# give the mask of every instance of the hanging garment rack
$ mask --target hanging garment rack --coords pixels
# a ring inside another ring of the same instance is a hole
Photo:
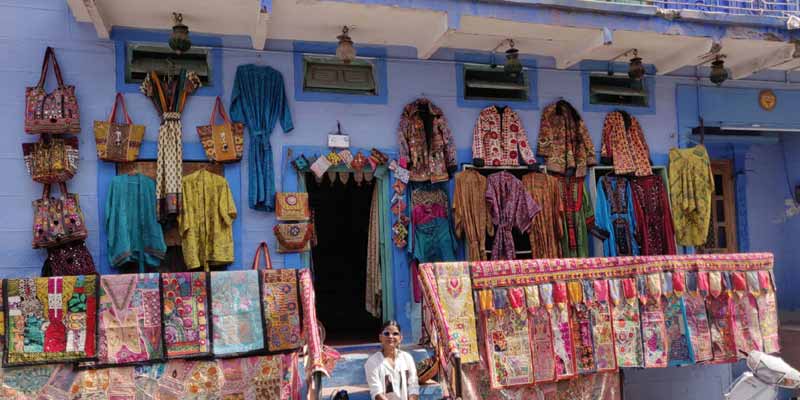
[[[467,169],[484,170],[495,170],[499,171],[506,170],[530,170],[530,167],[526,165],[518,166],[488,166],[478,167],[473,164],[469,163],[461,163],[461,169],[463,170]],[[538,172],[542,173],[547,174],[547,169],[546,165],[542,164],[538,164],[536,170],[531,170],[534,172]]]

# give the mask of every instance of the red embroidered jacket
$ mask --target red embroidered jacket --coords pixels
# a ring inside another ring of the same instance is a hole
[[[484,109],[480,113],[473,132],[473,143],[472,147],[473,157],[483,159],[486,165],[495,166],[518,166],[520,156],[527,165],[536,164],[536,159],[529,145],[527,137],[518,114],[509,107],[505,107],[501,113],[495,105]]]

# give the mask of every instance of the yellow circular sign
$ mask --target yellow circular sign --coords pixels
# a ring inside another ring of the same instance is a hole
[[[764,89],[759,94],[759,104],[764,110],[771,111],[774,109],[777,103],[777,98],[774,92],[769,89]]]

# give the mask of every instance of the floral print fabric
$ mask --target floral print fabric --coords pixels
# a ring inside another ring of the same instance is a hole
[[[523,307],[522,314],[508,307],[494,311],[483,311],[483,322],[487,359],[490,373],[492,389],[498,389],[510,386],[534,384],[534,378],[530,338],[528,330],[528,319]]]
[[[596,164],[594,145],[584,122],[576,110],[568,102],[561,100],[548,106],[542,111],[537,149],[537,155],[545,158],[548,171],[559,173],[564,173],[568,170],[574,169],[574,175],[579,178],[584,177],[588,167]]]
[[[98,346],[98,365],[114,365],[138,363],[163,359],[164,353],[161,316],[162,312],[159,277],[158,273],[110,275],[102,276],[100,283]]]
[[[210,332],[208,284],[208,275],[203,272],[181,272],[179,273],[166,273],[161,275],[164,301],[163,309],[164,337],[167,357],[174,358],[201,356],[210,354],[211,350]]]
[[[505,171],[491,174],[487,179],[486,202],[491,221],[496,227],[496,233],[492,253],[492,260],[512,260],[516,258],[512,229],[516,228],[521,232],[526,233],[530,229],[532,219],[542,208],[536,203],[525,189],[521,181],[513,175]]]
[[[667,367],[668,363],[668,346],[664,314],[661,304],[655,301],[649,300],[642,307],[641,313],[642,335],[642,340],[644,348],[644,366],[647,368],[660,368]]]
[[[4,284],[4,300],[8,313],[5,354],[5,366],[54,362],[80,361],[96,357],[95,337],[96,333],[97,287],[97,277],[93,275],[44,278],[7,279]]]
[[[436,275],[438,290],[441,297],[444,316],[451,322],[451,334],[461,354],[461,361],[465,364],[479,361],[473,294],[468,264],[463,263],[438,263],[436,269]]]
[[[259,271],[255,270],[239,271],[211,272],[211,282],[213,349],[214,356],[228,356],[262,350],[265,346],[262,320],[261,299],[259,284]]]
[[[473,158],[484,160],[485,165],[492,166],[516,166],[521,164],[518,160],[522,159],[526,165],[537,164],[532,150],[529,145],[527,137],[518,114],[509,107],[490,106],[481,111],[474,127],[472,148]]]
[[[666,298],[662,304],[663,306],[664,319],[668,346],[668,362],[670,366],[677,366],[691,364],[691,350],[684,302],[681,297],[671,296]]]
[[[653,174],[650,164],[649,148],[641,127],[637,119],[623,111],[614,111],[607,114],[603,126],[601,146],[601,157],[612,162],[614,167],[614,173],[619,175],[632,174],[639,176],[645,176]]]
[[[619,367],[643,367],[644,365],[639,306],[638,301],[635,297],[634,299],[621,299],[612,309],[612,315],[614,322],[615,346],[616,356]]]

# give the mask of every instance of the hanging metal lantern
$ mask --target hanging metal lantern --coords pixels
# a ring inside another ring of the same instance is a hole
[[[634,57],[630,60],[628,74],[629,78],[633,80],[641,80],[645,74],[645,69],[642,63],[642,58],[638,57],[638,52],[634,49]]]
[[[712,63],[711,70],[709,76],[710,81],[718,86],[721,86],[723,82],[727,80],[729,76],[727,71],[724,66],[724,61],[721,56],[717,56],[717,58]]]
[[[510,48],[506,52],[506,62],[504,66],[504,70],[506,74],[513,78],[517,78],[523,70],[523,66],[519,59],[519,50],[515,48],[513,40],[509,40]]]
[[[342,30],[342,34],[336,37],[339,41],[336,51],[336,55],[344,64],[348,64],[352,62],[356,57],[356,49],[354,48],[352,39],[348,36],[349,28],[345,25]]]
[[[182,23],[182,14],[180,13],[173,12],[173,17],[174,25],[172,29],[172,33],[169,40],[169,46],[179,55],[187,51],[191,48],[191,41],[189,37],[189,28]]]

